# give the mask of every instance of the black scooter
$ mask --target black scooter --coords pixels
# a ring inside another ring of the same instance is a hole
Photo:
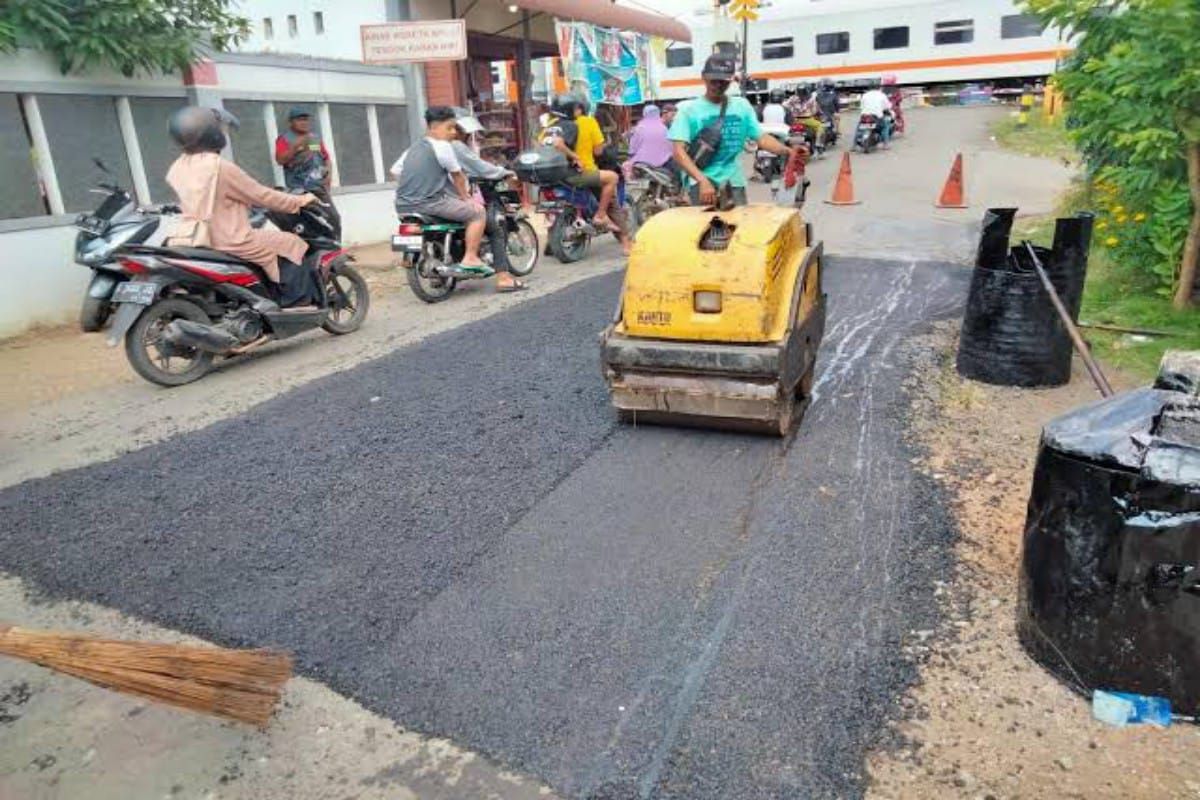
[[[369,290],[363,277],[348,263],[353,259],[330,235],[333,229],[328,213],[315,203],[294,214],[267,211],[264,216],[282,230],[294,232],[309,244],[303,267],[319,275],[316,303],[284,308],[280,287],[268,279],[256,264],[207,248],[130,245],[120,248],[115,256],[130,279],[117,285],[112,297],[116,310],[107,340],[112,347],[124,338],[126,354],[134,370],[144,379],[165,386],[177,386],[197,380],[209,371],[216,356],[230,357],[243,354],[268,342],[289,337],[319,327],[334,335],[349,334],[363,325],[369,306]]]

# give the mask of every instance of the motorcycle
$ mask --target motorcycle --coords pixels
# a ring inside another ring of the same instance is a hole
[[[548,221],[548,234],[547,251],[562,263],[574,263],[585,257],[593,238],[606,232],[595,227],[591,221],[599,207],[597,196],[589,189],[572,187],[565,184],[540,185],[537,212],[545,214]],[[615,214],[623,214],[623,182],[619,185],[614,204],[614,221],[618,221]]]
[[[882,142],[881,127],[884,121],[871,114],[862,114],[855,129],[854,146],[865,154],[869,153]]]
[[[491,277],[491,271],[466,268],[454,269],[465,253],[465,224],[418,213],[402,213],[399,218],[397,232],[392,238],[392,250],[399,254],[401,265],[406,269],[409,286],[417,297],[428,304],[448,299],[460,281]],[[473,179],[484,199],[488,225],[480,250],[483,260],[493,268],[504,267],[514,276],[522,277],[531,273],[537,265],[540,254],[538,235],[522,209],[518,190],[507,186],[507,178],[496,180]]]
[[[136,244],[123,247],[115,254],[130,279],[116,286],[112,298],[117,309],[106,341],[113,347],[124,338],[126,355],[135,372],[148,381],[165,386],[177,386],[196,381],[211,369],[215,356],[237,357],[275,339],[284,339],[319,327],[336,336],[351,333],[363,324],[370,304],[367,284],[349,262],[353,259],[330,235],[333,227],[327,214],[318,203],[304,208],[295,214],[266,211],[261,214],[280,229],[298,234],[309,245],[303,267],[317,269],[320,277],[320,297],[316,306],[281,307],[280,288],[266,277],[258,265],[218,251],[205,248]]]
[[[828,126],[822,128],[822,132],[819,138],[804,121],[809,118],[797,118],[791,125],[789,135],[789,145],[797,140],[805,146],[815,159],[823,156],[826,150],[831,144],[829,140],[830,130]]]
[[[114,183],[100,182],[92,192],[106,195],[95,211],[78,215],[74,223],[77,230],[73,255],[77,263],[92,270],[93,274],[83,299],[79,319],[83,332],[96,332],[104,326],[112,312],[112,295],[117,285],[130,277],[114,254],[121,247],[135,244],[160,245],[173,228],[175,216],[180,212],[177,206],[139,207],[132,194]],[[106,165],[99,159],[92,160],[104,173],[111,175]]]
[[[762,181],[768,185],[773,193],[777,192],[780,186],[780,180],[784,166],[781,157],[764,148],[758,147],[755,152],[753,169]],[[768,132],[782,143],[792,139],[791,134],[773,130]]]
[[[688,199],[684,192],[677,172],[666,167],[654,167],[640,163],[634,163],[631,168],[634,178],[633,188],[640,188],[639,192],[633,197],[631,207],[635,226],[640,227],[651,217],[664,210],[674,207],[690,205]]]

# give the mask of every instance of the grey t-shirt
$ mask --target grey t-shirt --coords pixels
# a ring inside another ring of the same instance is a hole
[[[423,137],[409,148],[393,168],[398,174],[395,204],[397,208],[418,209],[425,203],[445,195],[456,195],[449,177],[451,173],[463,171],[449,142]]]

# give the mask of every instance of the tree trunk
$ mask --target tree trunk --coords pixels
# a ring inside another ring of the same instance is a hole
[[[1182,256],[1178,283],[1174,297],[1174,306],[1180,310],[1191,304],[1193,295],[1197,287],[1197,272],[1200,261],[1200,142],[1188,142],[1187,149],[1188,179],[1193,208],[1192,217]]]

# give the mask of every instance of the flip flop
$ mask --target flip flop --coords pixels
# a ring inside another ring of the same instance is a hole
[[[495,290],[498,293],[512,293],[526,290],[530,287],[522,281],[516,280],[513,284],[502,286],[497,286]]]
[[[454,264],[446,266],[446,270],[453,276],[466,276],[473,277],[478,276],[485,277],[490,277],[495,274],[495,270],[486,265],[473,265]]]

